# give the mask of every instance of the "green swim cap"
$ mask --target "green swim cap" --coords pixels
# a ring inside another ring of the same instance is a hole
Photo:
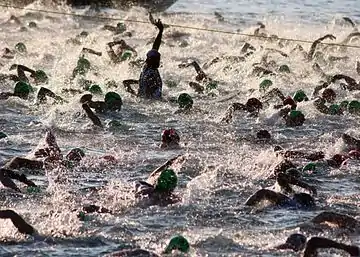
[[[126,25],[123,23],[117,23],[117,31],[118,33],[122,33],[126,31]]]
[[[14,93],[16,96],[20,96],[27,97],[29,93],[33,91],[32,87],[28,84],[22,81],[20,81],[15,84]]]
[[[90,61],[83,57],[80,57],[78,61],[77,62],[77,67],[75,68],[76,72],[82,75],[83,75],[89,70],[91,66]]]
[[[125,51],[121,56],[121,60],[124,61],[130,59],[132,56],[132,52],[130,51]]]
[[[88,216],[82,211],[80,211],[77,216],[78,217],[80,221],[87,221],[88,220]]]
[[[336,104],[332,104],[329,108],[331,116],[332,115],[336,115],[340,113],[340,106]]]
[[[48,81],[48,77],[46,73],[42,70],[38,70],[36,71],[35,72],[35,80],[36,78],[37,82],[42,83],[47,83]]]
[[[297,91],[296,91],[293,97],[293,100],[297,102],[307,101],[309,100],[304,91],[303,90],[299,90]]]
[[[171,169],[167,169],[163,171],[162,171],[160,175],[157,180],[156,187],[155,185],[155,190],[161,192],[167,192],[172,191],[176,188],[178,179],[176,173]]]
[[[169,243],[164,252],[165,254],[169,254],[174,250],[178,250],[184,253],[186,253],[189,251],[190,247],[189,243],[188,242],[184,237],[179,235],[172,238]]]
[[[293,110],[291,111],[290,112],[289,117],[292,118],[297,118],[301,116],[302,115],[303,115],[301,111]]]
[[[288,65],[284,65],[286,64],[282,65],[281,65],[278,70],[280,72],[286,73],[290,73],[290,67],[289,69]]]
[[[20,53],[25,54],[27,51],[27,49],[24,43],[20,42],[15,45],[15,50],[19,52]]]
[[[209,90],[217,89],[218,85],[218,82],[214,81],[211,81],[207,83],[206,86],[206,90],[211,91]]]
[[[93,85],[89,87],[88,91],[94,94],[102,94],[102,91],[99,85]]]
[[[262,81],[259,86],[260,90],[261,91],[265,91],[274,84],[273,83],[271,80],[266,79]]]
[[[121,109],[122,104],[122,100],[119,94],[118,94],[114,92],[108,92],[105,96],[105,102],[108,107],[109,108],[115,110],[119,109],[119,105]]]
[[[5,138],[8,136],[3,132],[0,132],[0,139]]]
[[[35,187],[29,186],[31,187],[28,187],[26,191],[29,193],[40,193],[41,191],[39,187]]]
[[[348,105],[348,109],[349,113],[354,114],[359,114],[360,112],[360,102],[355,100],[353,101],[351,101]]]
[[[315,171],[316,167],[316,164],[314,163],[309,163],[305,165],[302,170],[303,172],[308,171]]]
[[[182,108],[191,108],[193,104],[193,102],[192,98],[189,94],[185,93],[183,93],[179,95],[178,99],[178,103],[181,109]]]
[[[121,122],[117,120],[110,120],[112,121],[108,122],[108,126],[111,127],[118,127],[122,126]]]

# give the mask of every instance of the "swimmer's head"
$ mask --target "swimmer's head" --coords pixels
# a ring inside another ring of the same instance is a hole
[[[160,60],[161,56],[159,52],[155,49],[151,49],[147,54],[147,57],[146,62],[149,67],[154,68],[159,68],[160,64]]]
[[[263,106],[260,100],[256,98],[252,98],[248,99],[248,100],[245,105],[246,106],[246,110],[251,113],[258,113],[263,107]]]
[[[35,80],[35,83],[47,83],[48,81],[48,77],[46,73],[42,70],[39,70],[35,71],[35,72],[33,76]]]
[[[293,199],[296,201],[299,206],[299,207],[306,208],[314,208],[316,206],[314,198],[310,195],[306,193],[297,193],[293,195]]]
[[[20,42],[15,45],[15,49],[18,53],[22,54],[26,54],[27,53],[27,49],[24,43]]]
[[[297,91],[296,91],[293,97],[293,100],[296,102],[308,101],[309,100],[304,91],[303,90],[299,90]]]
[[[305,118],[304,114],[300,111],[292,110],[286,117],[286,125],[291,127],[300,126],[304,124]]]
[[[303,172],[308,171],[315,171],[316,169],[316,164],[314,163],[309,163],[305,165],[302,170]]]
[[[78,73],[80,74],[83,75],[90,70],[91,66],[91,65],[90,61],[83,57],[80,57],[77,62],[77,67],[75,69],[77,74]]]
[[[356,100],[352,101],[348,104],[348,112],[352,114],[360,114],[360,102]]]
[[[130,59],[131,59],[132,55],[132,52],[128,51],[125,51],[121,56],[121,60],[124,61]]]
[[[356,150],[351,150],[348,155],[352,158],[355,159],[360,159],[360,151]],[[0,136],[1,139],[1,135]],[[0,133],[1,134],[1,131]]]
[[[183,93],[179,95],[178,100],[179,107],[184,109],[188,109],[192,108],[193,104],[193,100],[191,96],[190,95],[186,93]]]
[[[338,115],[342,114],[342,112],[340,106],[337,104],[333,104],[329,106],[329,110],[331,115]]]
[[[263,92],[264,92],[270,87],[274,84],[273,83],[271,80],[266,79],[262,81],[259,86],[259,90]]]
[[[26,99],[30,93],[31,92],[33,91],[32,87],[28,84],[22,81],[20,81],[15,84],[14,93],[14,95],[24,99]]]
[[[303,250],[305,247],[307,239],[306,238],[304,235],[295,233],[289,236],[286,241],[285,244],[283,244],[277,247],[277,249],[290,249],[296,252]]]
[[[285,65],[281,65],[278,70],[279,72],[286,73],[290,73],[290,69],[289,66],[284,64]]]
[[[155,186],[155,190],[158,192],[163,192],[161,193],[167,192],[165,193],[171,192],[176,188],[178,179],[176,173],[171,169],[167,169],[163,171],[162,171],[157,180]]]
[[[187,240],[182,236],[174,236],[170,241],[164,252],[166,254],[172,254],[170,253],[174,250],[178,250],[184,253],[187,253],[190,249],[190,245]]]
[[[122,104],[122,100],[119,94],[118,94],[114,92],[108,92],[105,96],[105,104],[106,104],[108,109],[112,110],[117,111],[121,110]]]
[[[34,22],[32,21],[28,23],[29,28],[36,28],[37,26],[38,25]]]
[[[102,94],[102,91],[100,86],[98,85],[91,85],[88,90],[90,92],[94,94]]]
[[[0,139],[8,137],[7,136],[5,133],[0,131]]]
[[[288,96],[288,97],[284,99],[283,104],[284,106],[289,105],[290,105],[292,110],[295,110],[297,106],[296,102],[294,101],[292,97]]]
[[[74,162],[80,162],[85,155],[84,151],[81,149],[79,148],[75,148],[71,150],[70,151],[66,156],[66,160]]]
[[[336,154],[328,161],[330,161],[329,164],[333,167],[340,167],[347,158],[347,157],[341,154]]]
[[[334,102],[336,98],[336,94],[334,90],[329,88],[326,88],[322,93],[322,97],[326,102],[330,103]]]
[[[259,130],[256,134],[257,139],[271,139],[271,134],[266,130]]]
[[[162,132],[162,147],[172,145],[178,145],[180,140],[180,136],[179,135],[176,131],[175,129],[171,128],[172,129],[167,129]]]
[[[301,173],[298,169],[294,168],[291,168],[287,169],[284,173],[289,176],[291,176],[297,178],[301,178]]]

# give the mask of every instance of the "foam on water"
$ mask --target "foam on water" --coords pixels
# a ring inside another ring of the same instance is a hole
[[[353,133],[358,133],[359,119],[352,116],[334,116],[322,115],[313,108],[312,102],[300,103],[299,107],[306,115],[307,120],[302,128],[286,128],[282,122],[267,121],[274,111],[269,105],[257,119],[235,114],[234,122],[228,125],[218,122],[231,102],[245,102],[248,98],[262,96],[258,86],[264,78],[251,76],[253,64],[261,61],[267,47],[278,48],[277,44],[242,36],[169,27],[164,34],[164,43],[161,47],[162,61],[161,73],[164,81],[171,79],[179,84],[174,88],[164,87],[165,98],[170,99],[185,91],[194,97],[195,105],[201,112],[190,115],[173,115],[178,106],[171,102],[151,102],[130,97],[121,86],[115,89],[105,88],[107,78],[120,82],[125,79],[138,78],[141,69],[130,67],[127,62],[112,67],[106,53],[106,43],[113,40],[113,34],[100,30],[105,22],[68,16],[38,14],[36,18],[25,18],[26,11],[1,9],[0,19],[4,21],[14,14],[24,22],[36,21],[39,27],[21,33],[16,25],[0,26],[0,46],[12,48],[20,41],[25,43],[30,53],[28,57],[17,55],[13,61],[2,61],[1,73],[7,73],[13,62],[44,70],[51,77],[48,88],[60,94],[63,88],[78,88],[67,82],[84,46],[103,52],[103,57],[87,56],[95,68],[86,78],[93,80],[107,91],[114,90],[122,96],[124,107],[120,113],[101,117],[101,119],[118,119],[122,126],[118,129],[94,129],[84,116],[78,103],[80,96],[66,97],[68,104],[37,106],[32,102],[11,98],[0,105],[0,129],[10,136],[0,140],[0,163],[14,156],[25,155],[38,144],[43,135],[45,127],[51,127],[56,135],[60,148],[65,152],[74,147],[83,147],[89,157],[83,160],[81,166],[71,171],[55,170],[46,173],[47,177],[29,175],[41,188],[43,193],[23,196],[6,190],[1,191],[2,208],[15,209],[43,235],[56,238],[55,243],[33,242],[20,236],[10,222],[0,221],[0,237],[7,240],[23,240],[17,244],[4,245],[0,249],[0,254],[16,253],[21,256],[95,256],[131,245],[137,245],[160,253],[173,234],[185,234],[192,246],[192,256],[297,256],[288,252],[273,252],[272,247],[284,241],[288,235],[297,230],[298,224],[315,216],[314,212],[287,210],[251,210],[243,206],[244,201],[255,191],[270,184],[266,180],[279,159],[272,151],[274,144],[296,149],[325,151],[327,158],[342,149],[340,134],[351,128]],[[160,15],[164,23],[248,33],[252,34],[256,26],[256,18],[266,24],[266,31],[280,37],[313,40],[326,34],[335,34],[339,43],[353,30],[341,22],[341,15],[352,13],[340,8],[321,16],[326,23],[314,24],[311,17],[304,22],[261,12],[263,2],[251,3],[246,18],[233,19],[234,13],[241,15],[234,3],[227,2],[233,9],[224,7],[225,3],[207,2],[200,14],[189,12],[189,1],[178,2],[168,13]],[[186,153],[186,162],[176,167],[180,179],[177,193],[183,197],[183,203],[174,206],[145,208],[136,203],[132,193],[133,182],[145,178],[153,168],[179,153]],[[346,168],[334,171],[323,177],[318,176],[321,208],[332,207],[340,211],[358,211],[357,163],[350,163]],[[239,55],[244,41],[253,44],[258,51],[245,62],[235,63],[222,61],[206,69],[207,75],[220,82],[216,96],[198,95],[187,84],[196,77],[193,69],[179,69],[178,64],[193,58],[203,64],[218,56]],[[321,78],[313,72],[311,65],[295,54],[287,58],[272,53],[268,59],[276,61],[277,65],[288,64],[292,74],[270,77],[275,86],[290,96],[300,87],[310,96]],[[138,51],[138,57],[143,58],[151,46],[157,30],[149,24],[125,23],[134,36],[124,40]],[[356,78],[355,64],[359,54],[359,48],[334,52],[335,56],[348,56],[350,60],[323,67],[327,74],[345,73]],[[174,127],[181,132],[182,150],[161,151],[158,147],[161,131],[166,127]],[[76,217],[81,205],[93,202],[114,210],[116,215],[102,214],[90,215],[90,221],[82,222]],[[146,21],[148,16],[145,10],[135,8],[128,12],[109,10],[101,15]],[[273,144],[254,143],[250,138],[259,129],[270,129],[275,141]],[[66,43],[66,39],[73,38],[85,29],[90,35],[78,46]],[[341,99],[357,99],[356,93],[341,91],[338,85],[331,85]],[[181,42],[171,39],[168,35],[177,32],[187,32],[180,40],[187,41],[189,47],[178,47]],[[111,154],[119,161],[115,164],[108,164],[99,158],[104,154]],[[210,11],[221,9],[226,21],[220,23]],[[289,54],[296,43],[288,42],[281,50]],[[1,84],[1,91],[12,90],[13,84]],[[79,14],[96,14],[89,10],[77,10]],[[359,238],[354,236],[346,242],[359,243]],[[301,16],[311,7],[305,3]],[[101,191],[93,191],[88,188],[102,186]],[[326,5],[320,2],[314,12]],[[220,100],[237,93],[231,100]],[[68,7],[56,7],[62,11],[69,11]],[[46,8],[36,3],[32,7]],[[302,44],[307,51],[310,44]],[[325,256],[343,256],[336,253]],[[349,7],[357,4],[349,1]],[[231,69],[223,70],[228,64]]]

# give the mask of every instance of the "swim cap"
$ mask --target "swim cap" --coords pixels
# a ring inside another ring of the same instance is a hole
[[[24,44],[21,42],[17,43],[15,46],[15,50],[18,51],[18,52],[23,54],[27,52],[27,48],[26,48],[25,44]]]
[[[118,127],[122,126],[121,122],[117,120],[111,120],[108,124],[109,127]]]
[[[122,100],[119,94],[118,94],[114,92],[108,92],[105,96],[105,103],[107,104],[108,108],[115,110],[121,108],[122,104]]]
[[[41,191],[39,187],[35,187],[31,186],[29,187],[25,190],[29,193],[40,193]]]
[[[90,69],[91,66],[90,61],[83,57],[80,57],[77,62],[77,66],[76,69],[78,73],[83,75],[84,74]]]
[[[0,133],[0,139],[7,137],[7,135],[5,133],[1,132]]]
[[[132,56],[132,52],[128,51],[125,51],[121,56],[121,60],[124,61],[130,59]]]
[[[296,91],[293,97],[294,101],[298,102],[307,101],[309,100],[304,91],[303,90],[299,90],[297,91]]]
[[[298,118],[304,115],[302,113],[301,111],[293,110],[291,111],[290,112],[289,117],[293,119],[296,118]]]
[[[150,50],[147,54],[147,58],[149,58],[156,59],[156,58],[160,59],[161,55],[160,54],[156,49],[154,49]]]
[[[273,85],[273,82],[270,80],[266,79],[262,81],[259,86],[261,92],[262,91],[266,91],[269,87]]]
[[[206,84],[206,89],[210,91],[210,90],[217,89],[218,84],[219,83],[215,81],[211,81]]]
[[[159,192],[170,192],[174,190],[176,188],[178,179],[176,173],[171,169],[167,169],[163,171],[162,171],[158,178],[155,186],[155,190]]]
[[[78,148],[75,148],[71,150],[66,156],[66,160],[76,162],[80,162],[81,160],[85,155],[84,151],[82,149]]]
[[[122,33],[126,31],[126,25],[125,24],[120,22],[121,23],[117,23],[117,31],[118,33]]]
[[[284,173],[293,177],[300,178],[301,176],[301,174],[299,170],[295,168],[291,167],[293,168],[286,169],[286,171]]]
[[[42,70],[39,70],[35,71],[35,72],[34,76],[37,83],[47,83],[48,81],[48,77],[44,71]]]
[[[169,254],[174,250],[178,250],[185,253],[189,252],[190,246],[188,242],[184,237],[179,235],[172,238],[169,243],[164,252],[165,254]]]
[[[21,97],[27,97],[29,93],[33,91],[32,87],[28,84],[22,81],[20,81],[15,84],[14,93],[14,95]]]
[[[102,91],[99,85],[93,85],[89,87],[88,91],[94,94],[102,94]]]
[[[89,219],[88,218],[86,214],[82,211],[80,211],[77,216],[81,221],[85,221]]]
[[[353,101],[351,101],[348,105],[348,109],[349,113],[354,114],[359,114],[360,112],[360,102],[355,100]]]
[[[172,129],[167,129],[162,132],[162,142],[165,143],[173,143],[171,142],[179,143],[180,139],[180,137],[178,133],[177,133],[175,129],[171,128]]]
[[[335,115],[340,114],[340,106],[336,104],[332,104],[329,108],[330,112],[331,115]]]
[[[80,103],[84,103],[91,102],[93,96],[90,94],[87,94],[83,95],[80,99]]]
[[[178,103],[180,108],[191,108],[193,104],[193,102],[192,98],[189,94],[185,93],[183,93],[179,95],[178,99]]]
[[[32,21],[28,23],[28,26],[31,28],[36,28],[37,26],[38,25],[34,22]]]
[[[281,65],[278,70],[280,71],[278,72],[290,73],[290,69],[289,69],[288,65],[284,65],[286,64],[282,65]]]
[[[316,167],[316,164],[314,163],[309,163],[305,165],[302,170],[303,172],[308,171],[315,171]]]
[[[304,249],[305,245],[307,240],[305,236],[301,234],[297,234],[297,233],[289,236],[286,241],[285,244],[279,246],[278,248],[283,249],[291,249],[296,252],[301,250]]]
[[[316,206],[314,198],[310,195],[306,193],[295,193],[293,197],[293,199],[297,201],[297,203],[301,205],[303,207],[309,208],[314,207]]]

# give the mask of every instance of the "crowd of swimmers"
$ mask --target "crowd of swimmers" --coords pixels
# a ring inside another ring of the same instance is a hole
[[[299,108],[299,103],[310,102],[318,112],[327,115],[360,115],[360,102],[355,99],[340,99],[330,85],[340,81],[341,90],[352,91],[360,90],[360,84],[348,75],[343,74],[327,75],[318,63],[330,64],[349,59],[345,56],[339,57],[324,55],[334,50],[329,47],[320,47],[320,43],[327,39],[337,39],[332,35],[326,35],[314,41],[307,53],[301,45],[296,45],[291,52],[300,54],[324,80],[314,86],[312,94],[306,94],[304,89],[299,89],[292,95],[273,87],[273,82],[269,79],[263,79],[259,86],[261,97],[250,97],[245,103],[235,102],[231,103],[221,118],[222,123],[232,123],[237,112],[247,113],[251,117],[256,117],[266,108],[274,108],[274,113],[271,118],[284,123],[287,127],[301,127],[306,121],[306,115]],[[265,200],[280,208],[304,209],[311,210],[316,207],[317,187],[304,180],[304,175],[314,173],[320,166],[324,169],[339,168],[349,160],[360,160],[360,140],[344,132],[341,138],[347,147],[346,152],[338,153],[326,160],[324,152],[305,152],[294,150],[287,150],[278,145],[274,147],[274,153],[284,159],[275,167],[272,178],[280,190],[272,188],[262,188],[246,199],[245,206],[255,206]],[[103,100],[94,102],[93,97],[103,90],[98,85],[83,78],[91,69],[91,64],[85,56],[89,54],[101,56],[103,53],[84,47],[69,80],[78,80],[80,89],[64,89],[59,96],[46,87],[50,77],[42,70],[35,70],[22,64],[12,64],[9,73],[0,75],[1,81],[15,82],[13,92],[0,92],[0,101],[15,97],[25,100],[35,97],[37,104],[45,104],[50,99],[56,104],[67,103],[66,94],[81,94],[79,104],[95,127],[103,127],[102,119],[107,113],[121,111],[123,101],[119,94],[113,91],[106,92]],[[32,158],[17,156],[8,161],[0,170],[0,181],[2,185],[17,192],[23,192],[13,180],[24,183],[31,190],[38,190],[38,186],[21,173],[21,169],[40,170],[59,168],[71,169],[80,164],[86,153],[81,148],[74,148],[64,154],[58,145],[53,131],[47,130],[44,139],[45,143],[43,147],[34,150]],[[161,58],[160,49],[164,28],[162,20],[155,20],[150,13],[150,22],[159,30],[150,51],[148,51],[139,79],[124,80],[122,84],[126,92],[137,97],[158,101],[162,101],[163,82],[159,70]],[[147,204],[164,206],[181,202],[181,197],[174,193],[178,183],[178,177],[171,165],[185,159],[180,155],[169,160],[149,174],[147,181],[138,181],[135,185],[134,195],[136,199],[146,200]],[[195,80],[189,83],[189,87],[199,94],[218,87],[218,83],[205,73],[204,69],[219,62],[244,62],[258,50],[250,44],[245,42],[238,56],[227,56],[217,57],[201,67],[197,60],[179,64],[179,68],[193,67],[196,73]],[[297,233],[289,236],[285,243],[276,247],[277,251],[288,249],[298,252],[303,250],[306,257],[314,256],[319,248],[335,248],[345,251],[351,256],[360,256],[360,248],[321,237],[313,237],[309,239],[303,234]],[[276,53],[286,57],[290,55],[280,50],[283,43],[276,35],[266,35],[264,23],[254,31],[254,36],[266,36],[267,40],[277,43],[280,49],[267,48],[260,63],[254,64],[252,76],[260,76],[291,72],[288,65],[277,66],[276,62],[267,60],[270,53]],[[325,224],[331,223],[350,231],[360,227],[359,221],[345,214],[327,211],[316,216],[303,227],[305,232],[308,226],[319,227],[323,230],[328,229]],[[138,52],[122,39],[107,43],[107,54],[113,64],[128,62],[132,65],[142,64],[134,59]],[[0,219],[10,219],[20,233],[39,238],[39,233],[18,214],[12,210],[0,210]],[[164,129],[161,138],[161,149],[180,149],[180,135],[174,128]],[[185,253],[190,250],[190,243],[182,236],[174,236],[163,253],[171,253],[174,249]],[[180,109],[175,113],[190,114],[195,111],[193,98],[187,93],[181,93],[177,100]],[[17,43],[13,49],[3,48],[1,59],[12,60],[18,54],[27,56],[27,49],[24,43]],[[83,221],[88,213],[114,213],[105,207],[90,204],[82,207],[78,216]],[[110,254],[113,256],[150,256],[148,251],[140,249],[130,249]],[[115,26],[106,25],[103,29],[111,31],[117,35],[127,33],[125,24],[120,23]],[[268,130],[259,130],[256,135],[257,140],[267,141],[273,138]],[[87,32],[83,32],[69,43],[81,44],[81,38],[89,36]],[[293,159],[304,159],[310,161],[304,166],[300,167],[293,163]],[[346,38],[346,43],[360,35],[356,30]],[[8,22],[22,23],[15,17],[11,17]],[[308,193],[294,191],[293,186],[299,187]],[[360,75],[360,64],[356,63],[356,70]],[[102,156],[107,160],[114,160],[113,156]],[[28,27],[35,28],[37,23],[32,22]],[[0,138],[7,137],[6,133],[0,132]],[[354,24],[348,17],[344,19],[348,22]],[[110,86],[117,83],[111,80]]]

